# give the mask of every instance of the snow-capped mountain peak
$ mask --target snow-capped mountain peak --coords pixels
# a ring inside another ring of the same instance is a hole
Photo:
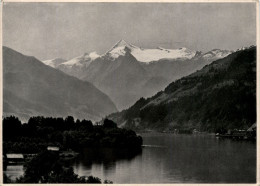
[[[113,48],[115,48],[125,46],[129,46],[129,44],[124,40],[122,39],[120,40],[115,44]]]
[[[82,55],[72,59],[61,64],[58,66],[69,66],[67,67],[76,66],[85,66],[90,64],[90,62],[91,62],[95,59],[99,57],[99,56],[96,52],[92,52],[90,53],[85,53]]]
[[[96,58],[101,57],[96,52],[92,52],[90,53],[84,53],[83,55],[76,57],[61,64],[57,66],[57,70],[58,69],[72,76],[79,78],[83,75],[85,70]]]
[[[124,40],[122,39],[120,40],[113,46],[111,50],[118,47],[127,47],[129,49],[140,48],[136,46],[128,43]]]
[[[138,49],[142,50],[138,47],[133,45],[126,42],[126,41],[122,39],[120,40],[110,49],[104,54],[101,56],[108,56],[110,58],[115,59],[119,57],[120,56],[125,56],[126,52],[129,51],[131,52],[136,49]]]
[[[227,56],[232,53],[232,51],[226,50],[216,49],[214,49],[208,52],[204,53],[202,57],[205,59],[210,59],[214,58],[217,59],[223,58]]]
[[[125,56],[126,53],[129,52],[139,61],[141,62],[148,63],[153,61],[157,61],[161,59],[190,59],[194,57],[196,55],[197,51],[193,51],[184,47],[177,49],[166,49],[162,47],[158,47],[154,49],[144,49],[128,43],[122,39],[121,40],[117,42],[114,46],[103,55],[101,56],[106,56],[110,58],[111,59],[115,59],[119,57],[120,56]]]
[[[65,59],[60,58],[57,58],[53,59],[42,61],[44,64],[52,67],[55,68],[62,63],[66,61]]]

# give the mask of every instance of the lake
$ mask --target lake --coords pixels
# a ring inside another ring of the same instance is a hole
[[[70,165],[73,166],[75,173],[81,176],[87,176],[92,175],[101,178],[103,182],[105,179],[118,183],[254,183],[256,180],[256,143],[247,141],[238,141],[227,139],[219,139],[211,135],[189,135],[173,134],[151,133],[142,134],[144,147],[139,151],[135,152],[121,149],[120,150],[104,149],[84,149],[77,159],[71,162]],[[19,165],[8,165],[4,172],[13,179],[23,174],[23,166]]]
[[[110,149],[96,150],[95,151],[86,149],[73,164],[74,171],[81,176],[93,175],[93,176],[101,178],[103,182],[106,179],[113,181],[115,183],[252,183],[256,182],[256,143],[247,141],[236,141],[228,139],[219,139],[211,135],[190,135],[150,133],[142,134],[144,147],[141,152],[133,153],[132,154],[126,151],[114,151]]]

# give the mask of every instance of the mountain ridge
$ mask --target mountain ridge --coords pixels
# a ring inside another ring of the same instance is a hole
[[[125,109],[132,105],[141,97],[148,97],[163,89],[171,82],[175,80],[188,75],[192,73],[215,60],[220,59],[231,54],[231,51],[216,49],[206,53],[199,51],[193,51],[184,47],[176,49],[167,49],[160,47],[156,49],[145,49],[128,43],[121,39],[107,51],[103,54],[92,60],[88,57],[87,60],[79,60],[76,58],[68,61],[76,61],[76,64],[71,66],[67,65],[65,69],[64,65],[66,62],[56,68],[70,75],[76,77],[82,80],[86,80],[92,83],[110,97],[116,105],[119,110]],[[148,62],[143,62],[139,59],[147,57],[144,61],[150,61]],[[149,59],[154,59],[157,61],[152,61]],[[167,58],[171,56],[174,58]],[[125,76],[122,74],[128,74]],[[135,64],[128,63],[130,62]]]
[[[4,99],[3,108],[4,115],[11,115],[13,114],[26,119],[31,116],[39,115],[50,116],[64,116],[71,115],[77,118],[87,118],[93,120],[97,120],[110,113],[117,110],[115,106],[108,96],[99,90],[92,84],[86,81],[80,80],[74,77],[69,76],[63,72],[45,65],[34,57],[26,56],[7,47],[3,46],[3,95]]]
[[[175,81],[168,85],[164,90],[159,92],[152,97],[140,99],[128,109],[110,115],[109,118],[116,122],[123,127],[139,130],[149,129],[154,130],[169,130],[185,128],[194,129],[205,131],[215,132],[219,130],[237,129],[245,129],[252,125],[256,120],[256,47],[250,47],[244,50],[238,51],[222,59],[217,60],[198,71]]]
[[[157,47],[153,49],[152,48],[146,49],[136,46],[132,44],[127,43],[125,40],[121,39],[117,42],[117,43],[103,54],[101,55],[99,55],[95,52],[90,52],[90,54],[92,53],[96,53],[96,57],[92,60],[95,60],[96,58],[105,56],[112,52],[115,49],[119,47],[120,48],[119,51],[121,52],[116,51],[116,53],[119,54],[114,56],[115,58],[119,57],[120,54],[123,55],[126,53],[122,50],[125,50],[127,47],[130,52],[134,52],[130,50],[138,49],[139,51],[152,50],[156,51],[157,50],[169,52],[174,51],[187,51],[188,53],[192,53],[192,55],[188,57],[188,59],[192,59],[194,57],[201,56],[209,53],[213,53],[213,51],[219,51],[220,53],[224,53],[224,55],[217,57],[224,57],[229,54],[233,52],[235,52],[235,50],[229,50],[213,49],[207,52],[195,51],[193,51],[185,47],[181,47],[177,49],[168,49],[161,47]],[[150,62],[147,58],[145,61],[139,60],[137,59],[139,58],[132,54],[139,62],[149,63],[151,62],[158,61],[164,59],[172,60],[173,59],[181,59],[182,57],[185,59],[185,54],[183,54],[184,56],[180,56],[164,57],[158,58],[154,60],[150,60]],[[248,47],[243,47],[240,49],[236,49],[238,50],[242,50],[247,48]],[[75,58],[71,58],[73,59],[67,60],[70,61]],[[89,53],[84,53],[87,54]]]

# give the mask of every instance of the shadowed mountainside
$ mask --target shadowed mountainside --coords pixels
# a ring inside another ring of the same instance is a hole
[[[250,48],[236,52],[224,58],[207,65],[202,69],[190,75],[173,82],[165,88],[165,90],[158,93],[152,97],[146,99],[142,98],[137,101],[133,106],[128,109],[118,113],[111,114],[109,118],[113,120],[123,127],[135,129],[152,129],[159,130],[175,128],[195,128],[202,131],[214,131],[222,129],[247,128],[253,124],[256,120],[256,47],[250,47]]]
[[[132,105],[139,99],[143,97],[147,98],[155,94],[166,87],[170,83],[175,80],[188,75],[217,59],[222,58],[232,53],[234,51],[230,51],[217,49],[204,53],[198,51],[194,51],[187,48],[167,49],[160,47],[153,49],[146,49],[132,45],[122,40],[121,40],[103,55],[99,55],[94,52],[86,53],[85,54],[58,65],[56,68],[74,77],[91,82],[98,88],[109,96],[115,104],[119,110],[128,108]]]
[[[43,64],[42,62],[33,57],[23,55],[7,47],[3,47],[3,112],[5,116],[9,115],[13,115],[17,116],[23,120],[27,119],[31,116],[41,115],[46,116],[62,117],[70,115],[80,119],[87,118],[93,120],[97,120],[106,115],[117,110],[115,106],[108,96],[103,93],[90,83],[67,75],[60,71]]]

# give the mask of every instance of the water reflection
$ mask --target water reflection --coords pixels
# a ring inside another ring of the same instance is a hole
[[[3,170],[3,172],[12,180],[16,180],[16,178],[18,178],[23,175],[24,171],[24,166],[22,165],[6,165],[4,166],[3,167],[4,172]]]
[[[253,183],[256,179],[256,147],[254,143],[241,141],[225,140],[218,140],[213,136],[204,136],[182,135],[171,135],[167,136],[161,136],[162,140],[158,140],[158,136],[147,136],[146,141],[157,145],[168,144],[168,149],[164,152],[153,149],[149,149],[151,156],[149,159],[161,160],[163,169],[168,172],[166,176],[163,179],[174,182],[179,182],[214,183]],[[170,178],[174,178],[174,180],[170,180]]]
[[[254,183],[256,180],[256,144],[250,142],[227,140],[217,140],[214,136],[202,135],[184,135],[162,134],[145,134],[143,137],[145,146],[141,152],[137,153],[122,150],[104,149],[85,149],[77,161],[74,165],[74,169],[76,173],[82,176],[86,176],[91,175],[99,177],[103,180],[107,179],[111,180],[115,183]]]
[[[85,148],[87,149],[83,149],[79,156],[75,161],[73,166],[74,168],[75,173],[80,175],[83,176],[87,176],[92,175],[100,178],[103,180],[111,178],[111,175],[115,175],[119,172],[115,171],[120,167],[120,161],[122,161],[124,165],[131,162],[132,159],[142,155],[142,149],[124,149],[102,148],[95,148],[97,149],[89,148]]]
[[[86,148],[84,149],[83,149],[80,155],[78,160],[82,162],[85,166],[89,166],[94,163],[101,163],[105,165],[105,166],[109,166],[109,164],[114,164],[116,161],[121,160],[126,160],[130,161],[132,159],[136,156],[140,154],[141,154],[142,150],[141,148],[139,149],[123,149],[103,148]]]
[[[87,176],[92,175],[101,178],[103,181],[107,179],[117,183],[256,183],[256,143],[247,141],[236,141],[228,139],[218,139],[213,136],[205,135],[184,135],[162,134],[143,134],[144,145],[143,149],[136,150],[104,148],[102,149],[83,149],[78,158],[74,161],[68,162],[69,166],[73,166],[75,173],[81,176]],[[24,171],[22,165],[9,165],[4,167],[4,172],[13,179],[22,175]]]

